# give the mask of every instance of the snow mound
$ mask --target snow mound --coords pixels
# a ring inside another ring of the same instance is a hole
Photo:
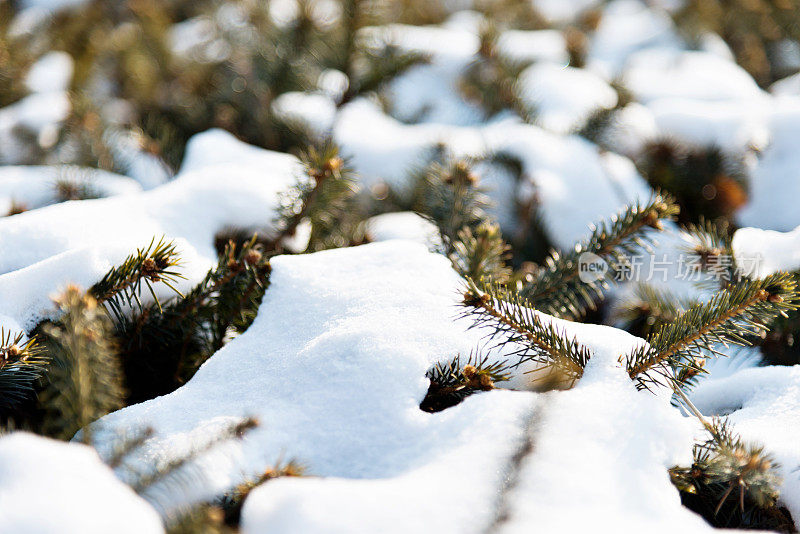
[[[45,54],[36,61],[30,68],[25,78],[25,85],[32,92],[39,92],[64,91],[68,89],[74,70],[74,62],[72,58],[68,53],[59,51],[54,51]]]
[[[187,384],[171,394],[115,412],[102,419],[96,435],[103,450],[119,429],[153,426],[156,436],[143,447],[141,461],[150,464],[168,459],[214,431],[221,422],[248,415],[257,417],[262,425],[221,454],[210,453],[194,462],[204,481],[193,488],[191,498],[208,497],[281,460],[296,459],[305,465],[313,478],[274,480],[251,494],[243,511],[243,532],[403,532],[435,529],[442,532],[478,532],[493,521],[497,496],[530,414],[543,418],[542,439],[550,440],[539,463],[550,464],[555,453],[585,456],[583,463],[612,461],[589,472],[622,481],[624,466],[634,458],[636,475],[624,485],[626,498],[641,494],[652,498],[653,525],[665,524],[676,516],[689,525],[693,515],[680,507],[678,495],[670,485],[665,468],[686,455],[691,445],[688,426],[664,399],[637,392],[617,359],[643,341],[611,327],[576,324],[541,316],[586,345],[594,356],[581,385],[575,391],[541,394],[497,390],[475,395],[456,407],[431,415],[418,408],[429,384],[424,375],[433,363],[471,352],[484,333],[470,328],[470,321],[457,318],[461,282],[444,257],[427,252],[425,246],[404,241],[388,241],[353,248],[274,258],[271,282],[253,326],[210,358]],[[574,504],[573,492],[597,499],[597,510],[620,497],[613,493],[599,497],[583,479],[573,481],[562,472],[559,480],[547,474],[549,499]],[[172,495],[162,504],[167,510],[187,495]],[[540,488],[538,474],[523,486]],[[613,427],[613,436],[597,429]],[[628,426],[631,418],[646,424]],[[579,412],[587,422],[576,423]],[[644,512],[634,520],[645,522]]]
[[[651,48],[681,49],[685,46],[678,34],[668,14],[657,8],[646,6],[636,0],[616,0],[608,3],[604,8],[599,26],[591,37],[587,61],[589,69],[600,73],[609,79],[617,77],[621,72],[628,57],[638,51]]]
[[[12,204],[20,205],[27,209],[35,209],[58,201],[56,187],[59,179],[78,188],[86,188],[90,194],[100,197],[133,194],[141,191],[141,186],[134,179],[101,170],[71,166],[0,166],[0,213],[6,212]]]
[[[598,110],[614,108],[618,100],[616,91],[602,79],[586,70],[545,63],[531,65],[520,74],[517,91],[524,103],[534,110],[537,122],[549,130],[560,133],[567,133],[581,126],[592,113]]]
[[[216,234],[230,227],[254,229],[266,235],[273,231],[280,194],[295,184],[301,170],[298,160],[292,156],[258,149],[213,132],[197,136],[184,166],[194,170],[180,173],[172,182],[147,191],[108,198],[62,203],[0,219],[0,297],[0,316],[12,317],[17,327],[31,328],[51,311],[50,295],[64,284],[71,282],[90,285],[100,279],[105,272],[138,248],[146,247],[153,237],[175,240],[183,260],[182,273],[188,278],[179,285],[185,289],[199,280],[218,258],[213,242]],[[198,152],[204,142],[213,140],[215,135],[219,141],[209,155]]]
[[[319,93],[288,92],[280,95],[272,102],[272,111],[282,120],[291,124],[295,122],[306,128],[318,139],[324,139],[331,129],[335,119],[336,105],[332,98],[325,94]]]
[[[563,33],[557,30],[540,30],[536,31],[506,30],[499,37],[497,43],[498,51],[504,56],[514,61],[527,62],[548,62],[564,66],[568,64],[569,58]]]
[[[431,221],[413,212],[394,212],[374,216],[367,221],[367,238],[372,242],[378,242],[399,239],[411,241],[425,245],[431,250],[441,246],[441,240],[438,229]]]
[[[781,232],[748,227],[737,230],[733,236],[732,247],[739,264],[747,275],[763,278],[779,271],[791,272],[800,269],[800,225],[791,232]]]
[[[8,533],[91,533],[104,534],[109,532],[137,534],[163,533],[164,529],[157,513],[131,489],[116,478],[112,470],[103,463],[93,449],[81,444],[67,444],[21,432],[16,432],[0,438],[0,502],[4,503],[0,510],[0,531]],[[48,506],[45,514],[41,508],[44,502]]]
[[[766,118],[771,142],[760,156],[750,176],[750,202],[738,213],[737,218],[741,226],[750,226],[782,231],[788,231],[800,225],[800,211],[796,206],[795,200],[800,194],[800,181],[797,176],[797,170],[800,165],[800,103],[796,99],[776,99]]]
[[[767,97],[744,69],[712,53],[695,51],[682,51],[671,49],[648,49],[633,54],[628,58],[623,76],[623,83],[642,103],[649,103],[661,98],[678,97],[708,102],[732,100],[742,102],[752,102]]]

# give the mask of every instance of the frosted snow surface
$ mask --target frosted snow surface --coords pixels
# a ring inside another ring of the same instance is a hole
[[[16,432],[0,437],[0,520],[0,532],[10,534],[49,534],[66,533],[105,534],[111,532],[129,534],[156,534],[164,531],[161,521],[155,510],[116,477],[111,469],[102,463],[94,449],[81,444],[68,444],[22,432]],[[46,513],[40,508],[46,503]]]
[[[426,371],[434,362],[472,351],[483,336],[465,320],[456,320],[461,283],[445,258],[427,251],[425,246],[404,241],[388,241],[353,248],[272,259],[272,281],[253,326],[209,359],[186,385],[171,394],[115,412],[101,420],[106,432],[151,424],[157,435],[143,448],[143,462],[159,462],[183,450],[224,421],[247,415],[256,416],[262,423],[224,456],[212,453],[196,462],[205,479],[194,498],[213,494],[281,460],[297,459],[317,478],[275,480],[250,494],[243,511],[243,532],[311,532],[478,532],[493,522],[498,493],[531,414],[541,420],[542,462],[549,463],[555,452],[586,457],[580,462],[603,464],[591,470],[562,472],[559,478],[569,491],[554,491],[551,483],[539,487],[534,477],[529,484],[565,498],[562,507],[586,498],[594,511],[608,507],[608,514],[596,519],[601,525],[620,509],[616,492],[596,493],[590,480],[614,472],[613,479],[626,481],[624,496],[640,495],[653,519],[634,515],[630,525],[668,526],[675,522],[705,531],[704,523],[682,507],[665,471],[677,460],[687,460],[693,426],[681,419],[665,399],[636,391],[616,359],[643,341],[615,328],[555,321],[557,326],[587,345],[594,355],[583,384],[573,391],[543,394],[497,390],[472,396],[460,405],[433,415],[417,408],[427,389]],[[510,516],[532,527],[537,525],[514,506]],[[526,483],[510,494],[524,500],[530,486]],[[630,514],[617,514],[613,524],[624,525]],[[580,419],[568,424],[580,412],[589,428],[581,428]],[[647,423],[628,426],[630,418]],[[631,473],[621,466],[633,460]],[[535,464],[540,453],[536,449],[531,458]]]

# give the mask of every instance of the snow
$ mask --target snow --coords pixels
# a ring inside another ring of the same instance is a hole
[[[532,0],[533,7],[543,16],[549,21],[553,23],[565,23],[573,20],[583,11],[595,7],[602,2],[598,0]]]
[[[238,140],[231,134],[221,129],[212,129],[191,137],[186,146],[184,157],[180,170],[180,175],[202,168],[217,167],[231,169],[248,167],[254,170],[259,169],[290,174],[300,172],[299,160],[291,155],[263,149],[253,146]]]
[[[780,271],[792,272],[800,269],[800,225],[791,232],[781,232],[748,227],[739,229],[735,232],[732,243],[732,247],[739,266],[743,268],[746,274],[761,278],[765,277]]]
[[[519,491],[513,492],[513,518],[530,524],[549,524],[565,509],[547,510],[547,505],[573,506],[575,496],[599,515],[586,514],[595,524],[641,524],[665,528],[676,521],[699,529],[703,522],[681,507],[665,469],[688,455],[694,426],[669,406],[667,398],[636,391],[617,359],[643,341],[609,326],[574,324],[540,315],[576,338],[594,354],[582,383],[575,390],[541,395],[527,392],[488,391],[436,415],[422,412],[418,406],[427,389],[425,373],[434,362],[469,353],[483,338],[467,319],[455,319],[461,284],[445,257],[427,252],[425,245],[396,240],[311,254],[273,258],[272,280],[254,324],[203,365],[193,379],[174,393],[118,411],[102,419],[98,434],[102,450],[115,430],[150,424],[157,435],[143,447],[141,461],[149,464],[167,460],[227,420],[251,414],[262,424],[222,454],[211,453],[194,463],[204,483],[195,487],[192,497],[209,496],[281,460],[298,459],[314,478],[275,480],[250,494],[243,511],[243,532],[408,532],[433,528],[441,532],[478,532],[491,522],[498,490],[530,412],[543,421]],[[621,512],[627,498],[642,507],[627,521]],[[587,469],[567,472],[557,466],[566,457]],[[613,479],[620,493],[598,490],[603,486],[595,481]],[[167,511],[179,503],[158,501]],[[529,509],[543,514],[531,523]]]
[[[524,31],[520,30],[506,30],[500,34],[497,43],[498,50],[503,56],[515,61],[526,62],[548,62],[560,65],[567,65],[569,61],[569,55],[567,51],[565,38],[562,32],[555,30]]]
[[[22,0],[19,2],[21,10],[33,9],[33,8],[45,10],[53,13],[68,9],[79,7],[87,3],[88,0]]]
[[[280,194],[295,184],[302,170],[295,157],[248,146],[219,131],[209,131],[191,139],[184,166],[187,170],[165,185],[146,191],[107,198],[57,204],[9,217],[0,218],[0,251],[0,317],[4,316],[18,327],[30,328],[53,310],[48,297],[67,282],[77,282],[87,286],[100,279],[106,271],[136,249],[147,246],[153,236],[174,239],[183,258],[182,273],[188,277],[179,286],[186,288],[197,282],[216,261],[214,238],[217,233],[229,227],[256,229],[268,235],[272,231]],[[216,147],[214,151],[201,152],[207,142]],[[157,285],[165,296],[170,290]]]
[[[92,193],[102,197],[131,194],[141,192],[141,186],[133,179],[98,169],[82,168],[74,166],[0,166],[0,213],[7,212],[12,204],[21,205],[26,209],[33,209],[57,202],[56,185],[59,180],[80,186],[87,186]]]
[[[770,134],[765,120],[764,107],[759,105],[743,106],[741,102],[734,101],[708,102],[699,101],[694,99],[664,98],[654,102],[648,107],[652,112],[661,137],[676,139],[693,146],[707,146],[712,145],[735,154],[766,148]]]
[[[290,124],[295,122],[310,131],[316,139],[323,139],[328,136],[334,123],[336,112],[336,104],[330,96],[319,93],[288,92],[280,95],[272,102],[272,109],[276,116]]]
[[[30,149],[28,143],[18,139],[17,134],[21,129],[31,135],[41,148],[49,148],[55,143],[61,123],[66,119],[70,112],[71,106],[67,93],[63,91],[54,91],[43,93],[33,93],[12,104],[0,109],[0,163],[11,164],[20,163],[20,156]]]
[[[534,111],[537,123],[554,132],[567,133],[581,126],[592,113],[598,110],[614,108],[618,100],[616,91],[602,79],[586,70],[545,63],[531,65],[520,74],[517,91],[522,101]]]
[[[776,99],[766,117],[771,142],[760,156],[750,176],[750,202],[736,215],[740,225],[783,231],[791,230],[800,224],[800,211],[796,206],[795,200],[800,194],[800,182],[797,178],[797,170],[800,165],[800,130],[798,126],[800,118],[800,103],[795,99]]]
[[[396,212],[377,215],[367,220],[366,227],[366,234],[369,241],[374,242],[402,239],[422,244],[433,250],[441,246],[441,240],[438,229],[431,221],[413,212]]]
[[[519,194],[522,201],[527,196],[535,194],[539,204],[538,208],[551,241],[559,248],[566,250],[589,234],[589,225],[614,214],[630,202],[647,199],[651,195],[649,188],[630,163],[609,163],[609,159],[603,157],[595,145],[577,136],[561,136],[550,133],[535,126],[509,122],[488,126],[485,131],[488,146],[496,152],[511,154],[519,158],[523,166],[523,183]]]
[[[669,15],[656,8],[649,8],[636,0],[616,0],[609,3],[604,7],[599,25],[595,32],[591,35],[587,61],[589,69],[597,72],[609,79],[616,78],[621,72],[628,57],[635,52],[649,48],[682,49],[684,45],[675,28]]]
[[[625,374],[618,369],[604,369],[591,359],[583,379],[572,391],[548,395],[531,431],[533,453],[521,465],[519,487],[510,497],[510,520],[498,531],[505,534],[529,532],[534,528],[543,532],[591,532],[609,530],[624,532],[708,532],[713,531],[704,521],[681,506],[680,498],[669,480],[667,469],[677,464],[685,465],[690,462],[690,445],[694,430],[694,422],[683,418],[660,398],[637,392]],[[576,503],[580,503],[580,514],[575,511]]]
[[[474,31],[458,27],[427,27],[393,24],[385,26],[362,29],[365,41],[376,47],[393,45],[405,52],[414,52],[426,55],[430,58],[430,63],[414,66],[390,82],[385,90],[395,116],[407,122],[425,122],[462,125],[473,124],[480,121],[483,114],[477,107],[464,101],[458,90],[458,82],[461,74],[478,51],[479,37]]]
[[[642,103],[649,103],[661,98],[684,98],[698,100],[704,102],[735,101],[743,104],[756,102],[767,97],[745,70],[737,65],[708,52],[692,51],[682,51],[671,49],[648,49],[633,54],[628,58],[623,76],[623,83]]]
[[[0,532],[20,534],[72,533],[101,534],[111,532],[138,534],[151,534],[164,532],[159,516],[152,507],[116,478],[110,468],[103,464],[93,449],[81,444],[66,444],[20,431],[0,437],[0,502],[4,503],[0,511]]]
[[[57,51],[53,51],[45,54],[36,61],[30,68],[25,78],[25,85],[32,92],[40,92],[63,91],[68,89],[74,70],[74,63],[71,56],[65,52]]]

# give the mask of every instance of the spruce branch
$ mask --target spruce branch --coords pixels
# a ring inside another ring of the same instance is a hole
[[[453,253],[460,232],[469,229],[474,230],[487,219],[486,211],[489,206],[489,201],[484,189],[479,186],[479,178],[471,168],[476,161],[469,159],[436,161],[418,174],[414,192],[413,209],[421,215],[432,221],[438,228],[448,256]]]
[[[648,247],[651,229],[659,230],[663,228],[662,221],[671,219],[677,212],[677,207],[669,196],[657,194],[648,202],[643,204],[637,203],[624,210],[607,222],[602,222],[593,228],[589,238],[564,254],[555,251],[549,256],[544,265],[522,289],[520,294],[536,309],[557,317],[573,319],[581,317],[587,310],[596,308],[596,301],[602,298],[604,290],[615,273],[629,264],[631,256]],[[603,278],[583,282],[580,277],[580,258],[585,253],[596,255],[607,263],[609,267]]]
[[[216,266],[189,292],[164,303],[161,307],[153,304],[132,317],[117,324],[117,336],[120,341],[122,357],[131,394],[131,400],[140,401],[170,392],[188,380],[202,363],[222,346],[231,336],[246,330],[255,318],[259,305],[268,285],[271,269],[268,258],[258,240],[258,235],[254,236],[240,247],[231,241],[220,255]]]
[[[50,381],[42,396],[42,403],[47,414],[43,427],[48,434],[67,439],[80,429],[84,428],[84,441],[89,443],[91,439],[89,424],[102,416],[123,406],[125,396],[122,384],[122,374],[111,332],[112,326],[107,314],[93,297],[74,286],[68,286],[56,302],[62,315],[58,323],[46,325],[44,331],[48,338],[54,361],[48,375]]]
[[[465,309],[463,316],[472,318],[476,327],[488,327],[493,330],[487,336],[493,339],[499,338],[498,345],[504,346],[510,343],[519,346],[508,355],[518,359],[509,368],[514,369],[527,362],[533,362],[548,370],[548,374],[544,379],[548,385],[574,382],[582,376],[583,370],[591,355],[588,349],[559,329],[552,323],[545,324],[525,299],[511,287],[489,282],[485,283],[480,290],[473,281],[469,280],[462,304]],[[539,372],[539,368],[528,372]]]
[[[745,279],[721,291],[707,302],[693,306],[647,339],[648,344],[637,349],[626,357],[626,367],[631,378],[637,380],[639,387],[648,388],[650,384],[671,383],[674,370],[697,374],[704,371],[697,362],[704,354],[719,355],[716,344],[751,345],[748,336],[760,336],[767,330],[770,323],[774,318],[797,308],[800,297],[796,282],[790,274],[778,273],[760,280]]]
[[[311,234],[307,250],[318,250],[335,246],[345,246],[349,244],[349,236],[344,235],[342,221],[346,216],[357,189],[353,176],[353,171],[339,155],[338,147],[328,141],[322,148],[310,147],[300,156],[307,170],[307,176],[282,196],[281,205],[276,223],[278,232],[272,243],[271,249],[280,253],[283,249],[285,240],[293,235],[302,221],[307,220],[311,223]]]
[[[650,143],[646,148],[644,154],[638,163],[643,175],[653,187],[673,194],[681,206],[680,221],[686,223],[699,220],[701,216],[712,219],[732,216],[734,212],[747,202],[748,194],[747,168],[742,155],[728,153],[719,147],[711,145],[698,147],[689,145],[670,139],[663,139]]]
[[[160,304],[154,292],[152,284],[160,282],[171,288],[177,295],[181,293],[172,285],[179,279],[184,278],[181,274],[172,269],[180,264],[179,256],[175,244],[167,241],[162,237],[157,243],[154,237],[148,246],[128,256],[124,262],[118,266],[113,268],[98,282],[91,287],[89,292],[98,302],[107,306],[118,321],[124,317],[124,306],[130,306],[135,302],[141,311],[143,307],[140,296],[143,283],[147,287],[159,309]]]
[[[420,409],[427,412],[438,412],[458,404],[465,398],[477,392],[495,389],[495,383],[509,380],[511,376],[509,372],[510,368],[506,360],[499,362],[490,362],[488,356],[483,356],[479,353],[472,353],[466,360],[462,360],[461,354],[446,362],[437,364],[425,374],[430,381],[430,385],[425,397],[420,404]]]
[[[43,375],[48,366],[50,360],[36,336],[23,341],[25,335],[21,332],[14,334],[10,331],[0,327],[0,408],[12,408],[32,395],[35,382]]]
[[[777,470],[779,466],[761,445],[745,442],[733,432],[727,420],[715,419],[710,423],[703,421],[710,435],[705,442],[696,444],[694,448],[694,460],[690,467],[675,466],[668,471],[673,484],[681,491],[683,504],[700,514],[715,527],[752,528],[787,531],[795,531],[787,513],[777,507],[781,480]]]
[[[701,269],[710,276],[703,282],[711,282],[712,286],[719,287],[742,278],[743,273],[738,268],[732,246],[732,234],[729,221],[722,219],[712,221],[700,216],[699,222],[685,224],[683,230],[688,242],[685,251],[694,258]]]
[[[458,232],[456,241],[452,243],[452,250],[450,258],[456,271],[464,277],[475,280],[490,279],[501,283],[507,281],[511,275],[511,270],[506,263],[510,254],[510,248],[502,238],[500,228],[497,223],[487,221],[480,224],[474,229],[467,227]]]
[[[648,283],[640,282],[633,286],[632,295],[614,308],[612,312],[612,323],[640,337],[645,337],[650,334],[657,331],[663,326],[673,321],[696,302],[687,298],[682,298],[675,295],[668,290],[656,287]]]
[[[63,202],[75,200],[82,200],[100,198],[101,196],[91,184],[84,183],[68,178],[59,178],[54,185],[55,196],[57,202]]]
[[[479,50],[476,59],[467,67],[459,83],[459,89],[466,98],[480,105],[487,119],[508,108],[527,121],[531,123],[536,112],[518,96],[517,81],[521,73],[531,62],[515,60],[501,53],[498,46],[499,30],[494,24],[488,24],[481,29]]]

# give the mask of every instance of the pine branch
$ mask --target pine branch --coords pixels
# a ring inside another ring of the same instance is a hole
[[[474,230],[487,219],[486,210],[489,206],[489,200],[484,191],[478,184],[478,176],[472,171],[473,159],[445,161],[440,157],[440,161],[436,161],[418,174],[412,204],[414,210],[434,223],[438,228],[448,256],[453,253],[460,232],[469,229]]]
[[[489,118],[504,110],[512,110],[528,122],[532,122],[536,111],[523,102],[517,93],[517,81],[521,73],[531,62],[525,61],[517,61],[503,55],[499,50],[497,43],[500,34],[498,28],[490,24],[481,29],[480,46],[476,59],[467,67],[459,83],[459,89],[467,99],[477,103],[483,108],[486,118]]]
[[[542,379],[547,386],[558,384],[570,384],[581,377],[585,366],[591,356],[589,350],[551,323],[545,324],[525,299],[512,288],[493,283],[484,283],[482,292],[472,281],[468,281],[468,288],[464,295],[463,305],[465,309],[463,316],[472,318],[476,327],[490,327],[493,331],[487,336],[493,339],[501,338],[498,342],[498,346],[512,344],[519,346],[508,355],[518,360],[508,368],[514,369],[527,362],[537,363],[550,372]],[[528,372],[540,372],[539,368]]]
[[[671,382],[674,370],[698,373],[704,371],[696,362],[703,354],[720,355],[714,344],[724,344],[751,345],[748,336],[760,336],[774,318],[798,307],[800,297],[795,280],[785,273],[778,273],[761,280],[743,280],[720,292],[707,302],[695,305],[647,339],[648,343],[627,356],[626,367],[631,378],[637,380],[639,387],[648,388],[650,384],[662,384]]]
[[[483,222],[474,229],[467,227],[458,232],[456,241],[452,243],[452,251],[450,258],[456,271],[464,277],[475,280],[489,279],[502,283],[506,282],[511,274],[511,270],[506,263],[510,253],[510,247],[503,241],[499,225],[493,222]]]
[[[263,295],[268,285],[271,267],[255,234],[249,241],[239,248],[231,241],[220,256],[217,265],[190,291],[163,304],[160,308],[155,304],[146,308],[139,314],[118,323],[117,334],[122,350],[122,357],[131,394],[131,401],[140,401],[170,392],[187,381],[205,360],[220,348],[232,335],[245,331],[255,318]]]
[[[638,163],[643,175],[653,187],[674,195],[681,207],[680,218],[681,222],[686,223],[699,220],[701,216],[711,219],[722,217],[730,217],[748,200],[748,185],[747,172],[743,154],[731,154],[714,145],[696,147],[669,139],[653,141],[646,147],[644,155]]]
[[[612,313],[612,323],[623,329],[640,337],[644,337],[659,330],[663,326],[672,322],[686,310],[697,302],[686,298],[679,298],[666,289],[661,289],[648,283],[641,282],[634,285],[632,295],[614,309]]]
[[[677,208],[669,196],[657,194],[646,204],[636,204],[627,208],[608,222],[601,222],[593,230],[589,239],[575,246],[573,250],[563,254],[554,251],[546,261],[544,268],[535,274],[533,280],[524,285],[520,293],[534,308],[554,316],[573,319],[581,317],[588,309],[595,309],[597,300],[603,298],[603,290],[616,273],[621,271],[630,263],[630,258],[649,245],[649,229],[662,230],[662,220],[670,220],[677,212]],[[597,256],[608,264],[609,268],[603,276],[593,280],[582,281],[580,275],[580,257],[587,252]]]
[[[177,280],[185,277],[171,269],[180,264],[179,256],[174,243],[165,241],[163,237],[156,243],[154,237],[145,249],[137,249],[136,253],[132,254],[120,265],[111,269],[102,279],[91,287],[89,292],[98,302],[107,306],[118,321],[124,319],[124,306],[130,306],[135,302],[141,311],[143,307],[140,296],[143,283],[147,287],[157,305],[161,307],[151,284],[160,282],[168,286],[180,296],[180,292],[173,285]]]
[[[58,323],[46,325],[44,331],[49,339],[54,361],[48,375],[50,382],[42,396],[42,402],[47,414],[43,427],[46,433],[68,439],[79,429],[84,428],[84,441],[89,443],[91,438],[89,425],[102,416],[124,406],[124,393],[122,385],[122,375],[111,333],[112,326],[105,311],[92,296],[83,292],[75,286],[69,286],[56,301],[62,315]]]
[[[688,238],[689,244],[685,249],[696,261],[700,268],[707,276],[701,285],[706,286],[710,282],[710,287],[725,287],[728,283],[741,279],[743,274],[738,268],[732,246],[732,235],[730,224],[724,218],[713,221],[700,217],[699,224],[689,223],[684,226],[684,235]]]
[[[706,425],[711,437],[705,442],[694,446],[694,463],[689,467],[674,467],[669,470],[672,482],[681,492],[684,504],[701,515],[715,527],[763,529],[768,530],[795,531],[787,512],[777,507],[781,482],[776,461],[759,445],[744,442],[738,435],[734,434],[726,420],[717,419]]]
[[[43,375],[49,364],[50,359],[35,336],[23,341],[24,336],[22,332],[15,334],[0,327],[0,408],[12,408],[33,395],[35,382]]]
[[[495,389],[494,383],[509,380],[510,376],[507,361],[497,362],[488,362],[488,356],[482,356],[478,353],[472,353],[464,362],[459,354],[453,359],[445,363],[438,363],[425,374],[430,381],[430,385],[425,397],[420,404],[420,409],[427,412],[438,412],[458,404],[465,398],[477,392]]]
[[[285,239],[293,236],[301,222],[307,219],[310,223],[312,230],[307,250],[311,251],[336,246],[345,246],[349,244],[349,236],[344,235],[342,221],[346,216],[357,189],[352,175],[352,171],[338,154],[338,147],[328,141],[321,149],[310,147],[300,156],[307,169],[308,179],[301,181],[281,198],[281,206],[276,224],[279,232],[273,240],[271,249],[278,253],[283,251]]]

